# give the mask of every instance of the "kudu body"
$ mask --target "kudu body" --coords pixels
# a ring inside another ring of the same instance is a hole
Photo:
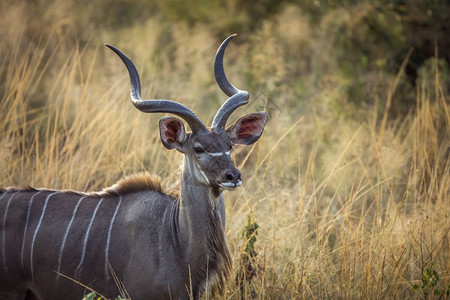
[[[119,287],[123,286],[134,300],[149,299],[198,299],[210,284],[224,282],[231,268],[231,259],[225,237],[225,211],[222,190],[233,189],[241,185],[241,177],[230,156],[232,144],[253,144],[262,134],[267,115],[263,112],[248,114],[226,129],[226,120],[236,108],[249,102],[247,92],[238,90],[228,82],[223,69],[223,57],[226,46],[233,36],[229,36],[221,45],[216,55],[214,71],[219,87],[230,97],[218,111],[211,128],[207,128],[191,110],[178,102],[167,100],[142,100],[140,96],[140,80],[134,64],[120,50],[108,45],[123,61],[130,75],[132,102],[140,110],[146,112],[168,112],[182,117],[190,126],[192,133],[187,133],[182,121],[174,117],[162,117],[159,125],[162,144],[169,149],[176,149],[185,155],[180,197],[176,198],[162,192],[158,180],[148,175],[137,175],[123,179],[111,187],[99,192],[87,193],[30,188],[21,189],[13,188],[0,190],[0,299],[81,299],[88,290],[79,284],[84,284],[106,297],[113,298],[119,294]],[[120,283],[115,282],[114,278],[118,278]]]

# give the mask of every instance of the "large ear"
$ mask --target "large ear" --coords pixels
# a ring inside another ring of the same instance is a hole
[[[232,125],[227,128],[226,131],[234,144],[240,144],[249,145],[255,143],[259,138],[263,132],[264,128],[267,118],[267,114],[264,112],[259,112],[255,113],[249,114],[241,118]]]
[[[173,117],[162,117],[159,123],[160,133],[160,137],[163,144],[166,148],[170,149],[174,149],[181,150],[182,146],[183,146],[186,139],[186,134],[184,125],[182,121],[177,118]]]

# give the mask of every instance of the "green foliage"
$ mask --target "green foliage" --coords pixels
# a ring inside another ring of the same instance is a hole
[[[423,273],[421,280],[421,284],[416,284],[418,283],[413,284],[413,290],[420,290],[425,298],[431,295],[438,296],[450,296],[450,284],[444,289],[438,287],[440,279],[439,274],[436,269],[434,261],[427,261]]]
[[[241,299],[244,299],[246,294],[250,293],[253,298],[257,297],[257,295],[252,284],[252,279],[258,275],[258,268],[256,259],[257,255],[255,248],[259,226],[253,213],[250,212],[247,216],[247,225],[243,229],[241,233],[241,237],[244,241],[243,249],[240,255],[239,268],[235,281],[241,292]]]
[[[83,297],[83,300],[102,300],[102,297],[98,297],[95,292],[92,292]]]
[[[278,13],[285,3],[290,1],[284,0],[282,1],[274,0],[250,1],[240,0],[156,0],[158,7],[162,16],[173,22],[183,21],[188,23],[189,25],[200,24],[206,25],[222,36],[231,32],[246,32],[253,31],[257,28],[267,19]]]
[[[249,257],[254,257],[256,256],[255,245],[257,238],[258,230],[259,226],[257,222],[256,221],[256,217],[252,214],[248,214],[247,219],[247,224],[242,231],[241,236],[245,242],[244,250],[244,254]]]
[[[92,292],[84,296],[82,300],[108,300],[102,297],[98,296],[96,296],[98,295],[94,292]],[[128,300],[130,299],[123,298],[121,297],[123,296],[118,296],[113,300]]]

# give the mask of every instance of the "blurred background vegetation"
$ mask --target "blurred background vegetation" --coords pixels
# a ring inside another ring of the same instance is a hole
[[[276,98],[282,95],[278,87],[283,83],[293,89],[300,102],[309,102],[315,93],[330,84],[338,84],[340,89],[337,104],[353,104],[356,109],[379,102],[399,71],[403,61],[407,60],[403,76],[398,84],[392,103],[391,116],[407,113],[415,104],[415,92],[416,82],[421,70],[432,68],[431,58],[438,56],[442,88],[448,91],[448,84],[450,53],[450,5],[446,0],[389,1],[324,1],[268,0],[254,1],[232,0],[157,0],[57,1],[53,0],[15,1],[5,0],[1,5],[4,15],[1,25],[2,47],[16,45],[19,35],[22,47],[28,47],[30,41],[47,40],[52,34],[51,45],[46,50],[50,56],[56,44],[65,39],[65,47],[71,47],[70,43],[76,41],[78,47],[106,42],[115,42],[133,49],[143,42],[130,36],[130,31],[144,31],[143,40],[152,39],[157,44],[154,56],[174,57],[178,47],[175,35],[182,29],[188,35],[194,35],[199,31],[218,42],[231,33],[239,33],[240,37],[236,42],[248,45],[240,54],[248,57],[249,64],[242,65],[248,79],[243,85],[264,89]],[[249,55],[254,51],[264,53],[269,43],[273,56],[270,62],[261,62]],[[285,65],[290,67],[276,78],[272,75]]]
[[[88,42],[104,41],[111,32],[144,26],[151,20],[158,23],[158,30],[150,33],[160,44],[160,50],[170,56],[172,36],[179,26],[186,26],[190,28],[202,28],[219,41],[225,36],[235,32],[244,36],[239,40],[248,44],[248,37],[260,36],[262,32],[271,36],[283,51],[278,59],[295,60],[296,64],[286,77],[292,79],[296,88],[298,79],[311,73],[316,69],[336,68],[343,81],[351,82],[345,89],[346,99],[359,104],[374,102],[374,87],[367,84],[367,76],[382,86],[397,72],[408,51],[412,50],[406,69],[407,78],[401,84],[396,108],[402,113],[414,99],[408,91],[413,90],[420,68],[438,52],[443,70],[447,71],[450,58],[450,40],[449,36],[450,20],[450,4],[446,1],[429,0],[411,1],[322,1],[269,0],[253,1],[231,0],[163,0],[53,1],[2,1],[2,9],[11,18],[3,21],[1,32],[3,37],[10,37],[11,30],[24,35],[24,42],[34,39],[39,35],[48,35],[57,29],[59,36],[68,33],[70,38],[77,40],[81,47]],[[3,38],[2,43],[13,43]]]
[[[227,232],[237,265],[246,250],[243,231],[258,223],[258,237],[250,236],[252,257],[234,271],[252,269],[253,286],[248,289],[231,285],[225,298],[250,298],[255,294],[263,298],[345,298],[426,297],[428,288],[445,298],[450,292],[449,200],[450,196],[449,117],[448,107],[450,87],[450,2],[442,0],[387,1],[213,0],[114,0],[99,1],[77,0],[1,0],[0,10],[0,186],[28,184],[62,189],[99,190],[130,173],[145,170],[163,177],[166,188],[177,183],[181,156],[160,146],[156,126],[160,115],[138,114],[129,102],[128,76],[121,62],[102,43],[114,44],[132,58],[141,74],[144,98],[158,97],[179,100],[194,110],[208,125],[225,98],[214,81],[212,69],[214,54],[221,41],[231,33],[239,33],[227,49],[225,64],[227,75],[236,87],[250,91],[250,103],[236,112],[233,116],[264,109],[269,112],[271,118],[261,141],[255,147],[235,149],[237,164],[243,169],[244,187],[239,192],[227,193]],[[432,287],[423,275],[440,273],[440,281]],[[255,216],[253,224],[246,215]]]

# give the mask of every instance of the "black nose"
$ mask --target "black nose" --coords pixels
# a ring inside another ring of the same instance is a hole
[[[224,182],[228,182],[231,183],[236,184],[241,181],[241,173],[239,170],[235,169],[233,170],[226,170],[224,173]]]

